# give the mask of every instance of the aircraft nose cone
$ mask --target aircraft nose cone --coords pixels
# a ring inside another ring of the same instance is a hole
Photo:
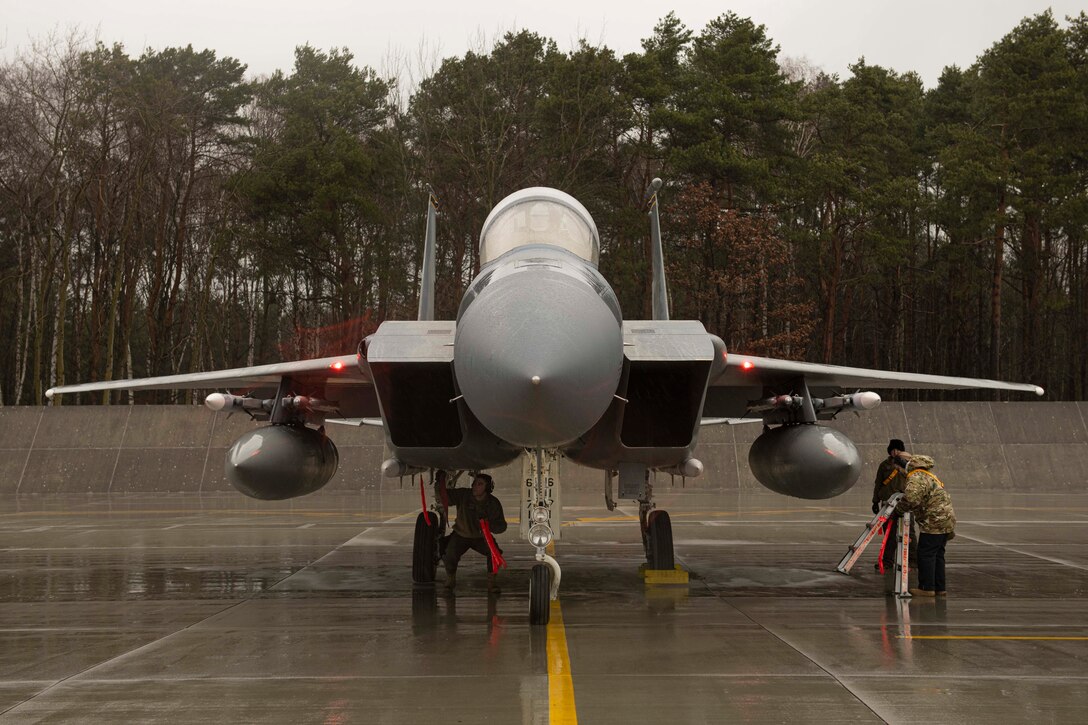
[[[554,447],[571,442],[589,430],[608,408],[617,388],[622,367],[623,352],[621,327],[610,308],[588,284],[581,280],[543,269],[502,278],[488,286],[461,316],[455,338],[455,372],[464,401],[485,427],[507,442],[523,447]]]

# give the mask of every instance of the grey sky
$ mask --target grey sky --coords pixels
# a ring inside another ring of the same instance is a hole
[[[413,71],[427,70],[427,60],[461,54],[470,47],[486,47],[504,31],[524,27],[556,40],[562,50],[568,50],[581,38],[608,46],[621,54],[636,50],[659,18],[672,9],[687,26],[697,31],[709,20],[729,10],[765,25],[784,57],[805,58],[813,65],[846,78],[847,66],[863,55],[868,63],[919,73],[928,88],[933,86],[945,65],[967,66],[1025,17],[1051,8],[1059,22],[1084,10],[1083,2],[1030,0],[744,0],[725,3],[702,0],[678,0],[663,4],[612,0],[542,0],[538,2],[481,0],[434,1],[392,0],[191,0],[169,3],[153,0],[0,0],[0,53],[5,60],[29,46],[31,40],[75,26],[108,43],[122,42],[132,56],[147,48],[191,45],[239,58],[253,75],[291,69],[293,47],[307,42],[320,49],[348,47],[360,64],[388,71],[390,58],[399,54]]]

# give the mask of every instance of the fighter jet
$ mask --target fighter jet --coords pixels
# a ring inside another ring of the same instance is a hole
[[[603,471],[606,503],[612,509],[617,478],[619,498],[638,502],[648,568],[670,570],[675,565],[668,512],[654,508],[652,472],[694,477],[704,470],[693,454],[702,425],[755,420],[764,428],[749,450],[749,464],[756,479],[774,492],[809,499],[827,499],[849,490],[860,474],[861,459],[847,435],[819,423],[844,411],[864,412],[880,404],[880,395],[864,388],[978,388],[1043,394],[1035,385],[805,363],[733,353],[698,321],[669,319],[655,179],[646,195],[652,242],[652,320],[624,320],[616,294],[598,270],[600,239],[594,220],[582,203],[559,189],[530,187],[505,197],[487,216],[480,235],[480,271],[464,295],[455,320],[433,320],[436,202],[430,195],[418,316],[414,321],[386,321],[351,354],[212,372],[62,386],[47,391],[49,399],[58,394],[119,389],[226,389],[207,395],[206,406],[215,411],[244,411],[269,424],[244,434],[228,452],[225,476],[242,494],[261,499],[285,499],[313,493],[335,475],[339,455],[322,427],[327,421],[382,426],[390,456],[381,466],[386,477],[450,471],[477,471],[505,465],[526,454],[534,464],[526,508],[527,537],[537,554],[530,578],[530,621],[546,625],[560,579],[559,563],[546,552],[559,517],[554,477],[546,477],[544,461],[560,458]],[[413,549],[413,579],[422,585],[435,582],[440,518],[422,511],[417,521]]]

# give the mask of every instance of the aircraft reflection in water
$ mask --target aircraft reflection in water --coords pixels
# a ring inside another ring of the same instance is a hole
[[[249,390],[248,394],[212,393],[205,402],[213,410],[243,410],[271,424],[242,436],[227,455],[226,476],[243,493],[260,499],[284,499],[317,491],[335,474],[339,455],[321,426],[327,421],[382,426],[392,457],[382,464],[383,475],[395,477],[436,470],[473,471],[504,465],[523,455],[534,456],[538,473],[546,470],[543,461],[557,453],[578,464],[604,470],[606,503],[613,509],[616,478],[619,498],[637,501],[649,568],[673,570],[672,533],[668,513],[654,509],[651,470],[694,478],[704,467],[693,455],[700,425],[761,419],[765,428],[750,449],[749,464],[759,482],[778,493],[810,499],[830,498],[846,491],[859,478],[860,456],[845,434],[817,423],[845,410],[863,411],[880,405],[880,396],[860,388],[982,388],[1043,393],[1034,385],[811,364],[727,353],[724,343],[696,321],[669,320],[656,199],[659,179],[649,191],[653,260],[653,320],[624,321],[615,293],[597,269],[600,247],[596,225],[582,203],[558,190],[540,187],[521,190],[502,200],[485,219],[480,241],[481,270],[464,296],[455,321],[434,321],[435,201],[429,205],[419,313],[416,321],[388,321],[361,343],[357,354],[204,373],[56,387],[48,395],[95,390],[173,388]],[[530,619],[545,624],[559,583],[559,565],[545,552],[559,511],[541,472],[521,514],[529,518],[528,538],[538,554],[530,579]],[[413,553],[413,579],[434,582],[439,517],[419,515]]]

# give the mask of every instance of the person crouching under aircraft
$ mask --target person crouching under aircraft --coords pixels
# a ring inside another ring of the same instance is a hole
[[[471,488],[457,488],[448,490],[449,505],[458,507],[452,533],[448,538],[442,558],[447,576],[445,588],[452,591],[456,585],[456,572],[459,560],[470,548],[486,556],[488,568],[488,591],[496,594],[499,590],[492,564],[492,556],[480,522],[487,521],[491,534],[500,534],[506,531],[507,525],[501,502],[493,495],[494,485],[492,476],[479,472],[474,478]]]
[[[907,466],[908,473],[905,491],[896,508],[898,512],[909,511],[916,517],[920,533],[918,548],[918,589],[909,589],[913,596],[929,597],[945,594],[946,587],[945,572],[945,547],[947,542],[953,538],[956,519],[950,497],[943,484],[931,471],[935,464],[931,456],[913,454]]]

